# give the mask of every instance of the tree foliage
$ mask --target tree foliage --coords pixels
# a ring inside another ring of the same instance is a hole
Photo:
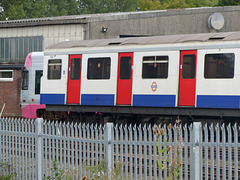
[[[196,0],[138,0],[139,4],[139,9],[142,10],[149,10],[166,9],[171,9],[184,8],[199,7],[203,7],[211,6],[209,7],[216,6],[217,6],[219,2],[219,0],[200,0],[202,1]]]
[[[4,8],[4,10],[0,15],[0,20],[4,20],[8,19],[11,20],[15,19],[36,18],[46,17],[61,16],[72,15],[85,14],[102,13],[117,12],[138,11],[153,10],[170,9],[185,8],[196,7],[221,6],[240,5],[240,0],[0,0],[0,6]]]
[[[240,5],[240,0],[219,0],[219,6],[231,6],[229,5],[233,6],[236,5]]]
[[[1,15],[0,19],[3,20],[7,19],[11,20],[15,19],[34,18],[46,17],[59,16],[78,14],[79,12],[78,5],[80,4],[75,0],[10,0],[12,1],[6,0],[1,0],[0,6],[4,8],[4,10]]]
[[[79,7],[80,13],[84,14],[99,13],[117,12],[136,11],[138,7],[138,1],[136,0],[96,0],[80,0],[79,5]]]
[[[209,7],[218,6],[219,0],[200,0],[202,1],[196,0],[186,0],[186,3],[190,5],[190,7]]]

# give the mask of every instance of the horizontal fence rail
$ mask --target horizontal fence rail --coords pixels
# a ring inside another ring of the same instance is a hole
[[[45,121],[42,119],[31,120],[25,119],[2,118],[0,121],[0,171],[1,175],[12,175],[14,179],[40,179],[60,176],[75,179],[81,179],[85,176],[89,178],[99,176],[101,177],[106,176],[113,179],[167,179],[174,172],[179,173],[178,179],[239,179],[239,174],[240,161],[239,152],[240,148],[239,137],[239,133],[240,127],[236,124],[202,124],[198,122],[190,124],[160,125],[136,125],[107,123],[103,125],[99,124],[70,123],[50,121]]]

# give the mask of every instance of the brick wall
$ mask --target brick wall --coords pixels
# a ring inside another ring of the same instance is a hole
[[[2,116],[21,116],[21,109],[19,105],[20,104],[21,78],[21,70],[13,70],[13,81],[11,82],[1,82],[0,80],[0,112],[1,112],[4,102],[6,103]]]

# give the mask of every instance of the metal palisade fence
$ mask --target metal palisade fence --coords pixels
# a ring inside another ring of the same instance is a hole
[[[240,145],[238,141],[239,137],[239,126],[235,124],[220,124],[211,125],[196,123],[170,126],[165,124],[161,125],[127,125],[108,123],[104,125],[96,124],[66,123],[45,121],[42,119],[31,120],[25,119],[1,118],[0,123],[0,176],[12,175],[14,179],[38,179],[59,177],[75,179],[81,179],[85,176],[89,178],[93,177],[115,179],[166,179],[175,173],[179,172],[178,179],[238,179],[240,166],[239,155]]]

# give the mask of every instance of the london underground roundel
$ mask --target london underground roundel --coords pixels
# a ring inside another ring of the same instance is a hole
[[[157,86],[158,87],[156,82],[153,82],[151,86],[152,91],[155,92],[157,90]]]

